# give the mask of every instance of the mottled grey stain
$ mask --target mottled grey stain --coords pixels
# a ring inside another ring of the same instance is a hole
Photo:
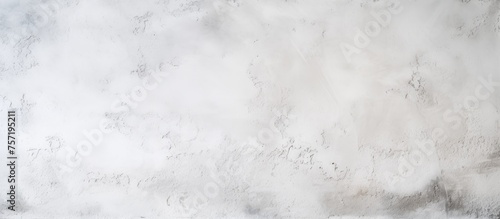
[[[249,205],[248,204],[245,208],[245,211],[247,214],[254,215],[258,214],[260,212],[260,208]]]

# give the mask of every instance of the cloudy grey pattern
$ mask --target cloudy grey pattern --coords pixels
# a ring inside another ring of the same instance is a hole
[[[500,0],[177,0],[3,0],[0,4],[0,121],[1,162],[0,175],[1,204],[0,218],[416,218],[500,218]],[[15,211],[10,209],[7,157],[7,113],[16,110],[17,157]]]

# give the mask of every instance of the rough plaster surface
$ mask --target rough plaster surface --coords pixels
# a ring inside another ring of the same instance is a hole
[[[18,175],[16,212],[7,210],[6,194],[2,196],[0,218],[471,218],[500,218],[500,212],[500,59],[500,0],[393,1],[375,0],[268,0],[129,0],[67,0],[27,1],[5,0],[0,3],[0,54],[0,121],[11,107],[18,112]],[[0,168],[2,194],[7,192],[7,168]],[[3,143],[0,161],[7,162]],[[5,134],[0,134],[0,142],[7,142]],[[6,124],[1,123],[0,131],[6,133]]]

